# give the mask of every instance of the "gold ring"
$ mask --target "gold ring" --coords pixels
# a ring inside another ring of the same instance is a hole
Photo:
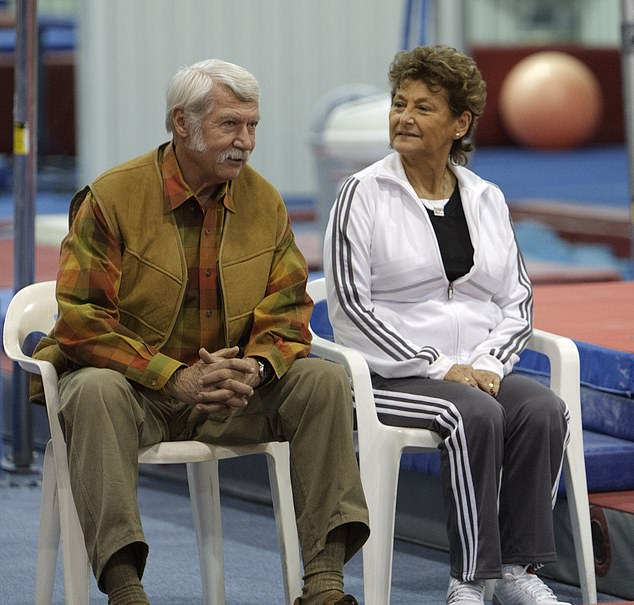
[[[464,380],[468,382],[469,380],[470,382],[470,377],[466,376],[465,378],[464,376]]]
[[[494,387],[494,383],[489,383],[489,388],[493,388]]]

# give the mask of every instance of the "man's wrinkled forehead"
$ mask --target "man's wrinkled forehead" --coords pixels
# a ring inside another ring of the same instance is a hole
[[[233,117],[239,119],[248,119],[248,121],[260,121],[259,101],[255,100],[247,100],[241,99],[229,88],[222,86],[215,90],[213,98],[213,106],[210,112],[220,116]]]

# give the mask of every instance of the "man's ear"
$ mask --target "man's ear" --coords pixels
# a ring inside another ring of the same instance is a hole
[[[172,116],[171,114],[173,129],[179,136],[184,138],[189,135],[189,126],[187,118],[184,111],[180,108],[176,108],[172,110]]]

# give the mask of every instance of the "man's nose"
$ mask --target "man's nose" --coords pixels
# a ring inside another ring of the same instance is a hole
[[[241,149],[248,150],[253,150],[255,143],[255,139],[254,134],[250,132],[248,125],[243,125],[240,129],[236,136],[234,143],[235,146]]]

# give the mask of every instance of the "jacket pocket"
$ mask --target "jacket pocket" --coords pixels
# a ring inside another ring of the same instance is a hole
[[[152,263],[134,254],[126,252],[122,260],[122,279],[119,291],[119,307],[121,318],[121,323],[149,344],[156,346],[162,344],[171,328],[181,303],[182,294],[184,290],[182,278],[172,274]]]

